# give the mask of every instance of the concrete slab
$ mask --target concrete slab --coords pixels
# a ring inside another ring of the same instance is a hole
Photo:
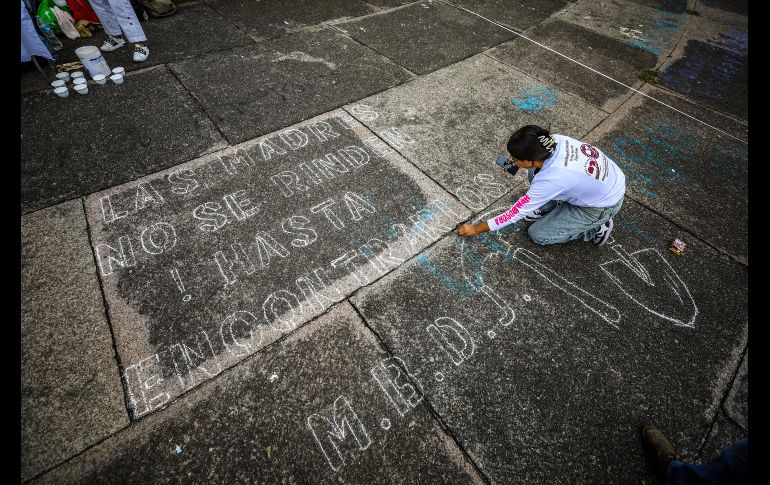
[[[422,383],[425,398],[443,419],[450,431],[491,482],[504,482],[514,476],[523,483],[545,483],[564,475],[578,483],[637,483],[650,478],[638,433],[641,422],[655,422],[672,433],[685,460],[696,454],[712,423],[747,342],[747,268],[695,239],[689,255],[679,258],[665,249],[674,226],[628,198],[616,219],[612,242],[600,248],[582,241],[546,247],[536,246],[519,227],[508,228],[498,235],[447,238],[381,280],[355,293],[353,301],[363,317],[392,353],[399,356]],[[478,221],[507,210],[523,191],[516,189],[514,196],[473,220]]]
[[[87,96],[79,95],[72,90],[68,98],[60,98],[48,91],[23,95],[21,101],[21,202],[23,212],[29,212],[125,182],[199,156],[226,145],[211,121],[187,91],[165,67],[160,66],[155,69],[129,74],[123,84],[91,85]]]
[[[744,0],[698,0],[698,7],[704,7],[711,8],[743,15],[748,15],[748,2]]]
[[[659,85],[682,94],[694,101],[744,120],[748,120],[748,55],[741,53],[723,49],[711,44],[693,40],[689,40],[678,46],[673,55],[672,60],[661,67]]]
[[[338,27],[355,39],[415,73],[422,75],[466,58],[514,37],[512,33],[472,15],[437,1],[428,0],[412,5],[350,22],[338,24]]]
[[[66,460],[129,423],[110,331],[89,245],[82,203],[78,200],[61,204],[21,218],[21,480],[28,480],[37,474]]]
[[[726,416],[736,423],[746,431],[749,429],[748,414],[748,353],[743,360],[725,401],[723,405],[723,410]]]
[[[345,104],[404,82],[412,77],[407,71],[336,31],[324,29],[300,33],[223,53],[213,54],[169,65],[202,104],[231,143],[236,144],[307,119],[339,107]]]
[[[685,32],[686,39],[698,40],[735,53],[741,55],[748,55],[748,20],[747,16],[722,11],[706,7],[698,6],[699,15],[691,17]]]
[[[416,0],[366,0],[366,3],[368,3],[384,9],[386,8],[390,8],[414,2]]]
[[[527,37],[625,84],[637,88],[642,84],[638,76],[643,70],[653,68],[657,62],[657,55],[628,45],[622,42],[571,23],[553,19],[536,26],[526,33]],[[612,112],[633,93],[623,86],[522,38],[518,38],[488,51],[490,56],[556,87],[608,112]]]
[[[126,368],[124,377],[133,414],[136,418],[155,410],[327,310],[360,286],[370,283],[439,238],[471,213],[341,109],[273,134],[94,195],[86,200],[87,215],[119,355]]]
[[[676,13],[682,13],[687,9],[693,7],[695,2],[694,0],[629,0],[635,3],[665,11]]]
[[[329,0],[322,2],[311,0],[262,0],[242,2],[234,2],[230,0],[207,0],[205,1],[227,19],[256,39],[261,39],[279,36],[304,29],[327,21],[370,14],[379,10],[367,2],[356,0]]]
[[[446,2],[471,11],[521,32],[528,29],[534,25],[545,20],[556,13],[573,5],[565,0],[451,0]]]
[[[397,365],[404,364],[386,354],[348,303],[343,303],[316,321],[181,400],[43,477],[43,482],[76,483],[99,481],[142,483],[169,481],[221,483],[483,483],[451,438],[445,434]]]
[[[493,163],[498,155],[504,152],[509,135],[518,127],[532,123],[550,127],[555,134],[565,132],[580,136],[588,132],[606,116],[602,111],[481,54],[408,83],[344,107],[360,121],[379,134],[404,156],[474,211],[482,210],[516,185],[526,180],[523,171],[512,178]],[[413,141],[407,143],[388,134],[393,126]]]
[[[655,54],[660,61],[669,54],[679,40],[688,22],[690,16],[684,13],[676,13],[640,5],[630,0],[582,0],[576,7],[563,13],[558,19],[570,22],[622,42],[631,47]]]
[[[626,176],[627,193],[701,238],[720,248],[748,265],[748,215],[747,204],[748,158],[747,145],[640,95],[636,96],[596,128],[586,139],[600,147],[622,168]],[[745,140],[747,127],[710,110],[699,107],[656,88],[646,87],[643,92],[694,117]],[[669,241],[678,236],[676,231],[669,236]]]
[[[150,67],[155,65],[168,63],[213,52],[227,50],[238,46],[254,44],[254,40],[245,33],[236,28],[208,5],[202,2],[179,5],[175,14],[168,17],[152,18],[140,24],[147,37],[147,44],[150,49],[150,56],[142,63],[133,62],[133,43],[113,51],[102,53],[110,67],[122,66],[128,71]],[[65,47],[60,53],[64,62],[79,61],[74,49],[84,45],[100,46],[107,36],[103,30],[98,30],[91,38],[65,39],[61,40]]]
[[[706,463],[718,457],[723,450],[740,440],[748,438],[747,432],[728,419],[720,412],[718,415],[713,427],[706,439],[701,452],[697,457],[687,462],[691,463]]]

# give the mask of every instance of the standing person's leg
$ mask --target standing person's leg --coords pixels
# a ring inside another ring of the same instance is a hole
[[[133,58],[134,62],[142,62],[149,56],[149,49],[145,44],[147,38],[133,8],[128,0],[108,0],[111,7],[114,12],[121,29],[125,35],[128,41],[135,44]]]
[[[557,205],[539,220],[530,226],[528,231],[531,238],[534,242],[541,245],[562,243],[579,238],[588,241],[592,240],[607,222],[621,209],[622,199],[617,204],[604,208],[591,208],[575,206],[565,202]]]
[[[127,42],[143,44],[147,39],[134,10],[129,0],[108,0],[110,6],[120,26],[120,28],[125,35]]]
[[[673,485],[696,484],[712,485],[723,484],[735,484],[748,483],[748,440],[744,439],[724,449],[718,457],[705,464],[688,464],[674,460],[669,465],[666,477],[666,483]]]
[[[90,4],[100,21],[106,33],[111,37],[121,38],[122,34],[121,27],[107,0],[90,0]]]
[[[735,485],[748,483],[748,439],[741,440],[726,448],[716,458],[705,464],[689,464],[681,462],[673,446],[662,432],[652,425],[642,427],[642,443],[658,480],[661,485],[717,485],[726,484]]]

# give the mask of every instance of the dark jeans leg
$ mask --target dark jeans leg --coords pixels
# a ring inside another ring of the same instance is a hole
[[[748,440],[744,439],[723,450],[717,458],[703,465],[687,464],[676,461],[670,463],[667,474],[667,484],[680,485],[702,484],[707,485],[728,485],[748,483]]]

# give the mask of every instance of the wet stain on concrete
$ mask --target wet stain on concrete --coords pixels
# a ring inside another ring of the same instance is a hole
[[[748,109],[747,82],[748,55],[719,48],[713,45],[697,41],[688,41],[683,56],[662,71],[659,84],[710,106],[746,118]]]

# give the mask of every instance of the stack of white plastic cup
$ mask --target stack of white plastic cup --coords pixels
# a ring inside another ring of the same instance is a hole
[[[54,89],[53,91],[57,96],[62,97],[68,97],[69,91],[66,85],[66,82],[69,78],[69,73],[58,73],[55,80],[50,83]],[[64,74],[67,76],[62,76]]]
[[[124,80],[124,76],[125,70],[123,67],[119,66],[112,69],[112,73],[113,73],[110,77],[111,80],[116,84],[122,84]]]
[[[81,71],[71,72],[73,73],[61,72],[56,74],[57,79],[51,82],[55,94],[61,97],[68,97],[69,91],[66,82],[72,80],[74,90],[80,94],[85,95],[89,92],[88,82]],[[113,81],[116,85],[123,84],[124,81],[125,69],[119,66],[113,69],[109,79]],[[104,74],[94,74],[93,79],[96,84],[105,85],[108,77]]]

